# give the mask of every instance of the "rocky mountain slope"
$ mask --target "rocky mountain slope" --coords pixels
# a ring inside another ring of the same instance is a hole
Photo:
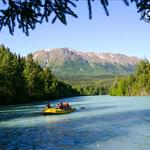
[[[137,63],[141,60],[140,59],[136,57],[130,57],[122,54],[106,53],[85,52],[79,51],[69,48],[58,48],[54,49],[45,49],[37,51],[33,53],[33,57],[35,61],[37,60],[42,67],[49,67],[52,69],[53,73],[59,76],[72,75],[82,75],[95,76],[107,74],[128,74],[133,72]]]

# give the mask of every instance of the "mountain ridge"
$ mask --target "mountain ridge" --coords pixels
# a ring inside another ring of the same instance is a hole
[[[92,75],[113,74],[128,74],[133,72],[134,71],[136,64],[141,60],[137,57],[133,56],[127,56],[123,54],[117,53],[104,53],[88,52],[78,51],[71,48],[55,48],[51,49],[42,49],[37,51],[33,53],[33,57],[35,61],[36,59],[42,67],[50,67],[55,75]]]

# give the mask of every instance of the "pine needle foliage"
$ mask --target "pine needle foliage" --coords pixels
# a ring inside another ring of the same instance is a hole
[[[77,14],[76,14],[73,9],[77,7],[77,3],[81,2],[83,0],[2,0],[0,3],[0,31],[1,31],[3,27],[8,27],[10,34],[14,34],[15,27],[18,26],[18,28],[22,29],[23,33],[25,33],[28,37],[29,33],[29,29],[33,30],[35,29],[37,24],[40,23],[40,24],[44,22],[44,21],[48,22],[51,16],[51,23],[55,23],[56,20],[60,20],[63,24],[67,25],[67,21],[66,16],[69,15],[74,16],[72,17],[78,18]],[[150,10],[150,4],[149,0],[121,0],[128,6],[130,3],[135,2],[137,7],[137,12],[145,12],[145,10]],[[105,11],[107,16],[109,15],[108,7],[109,3],[110,0],[98,0],[103,7]],[[92,2],[97,0],[86,0],[87,2],[89,14],[89,19],[92,19]],[[144,15],[140,18],[143,19],[145,15],[145,13],[142,14]]]

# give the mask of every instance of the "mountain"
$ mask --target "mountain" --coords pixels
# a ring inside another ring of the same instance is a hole
[[[106,53],[85,52],[79,51],[69,48],[57,48],[53,49],[45,49],[37,51],[33,53],[33,57],[35,61],[38,61],[41,66],[44,67],[50,67],[55,75],[61,76],[72,75],[70,76],[79,75],[94,76],[103,75],[108,74],[106,75],[117,74],[129,74],[133,72],[137,63],[141,60],[140,59],[136,57],[130,57],[122,54]]]

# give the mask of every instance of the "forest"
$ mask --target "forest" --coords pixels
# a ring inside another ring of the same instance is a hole
[[[150,62],[146,59],[144,59],[140,61],[137,66],[136,69],[135,73],[125,77],[123,77],[114,82],[110,89],[110,90],[109,94],[113,96],[150,96]]]
[[[78,95],[80,95],[80,93],[70,85],[57,80],[55,76],[54,76],[49,68],[44,68],[44,69],[39,66],[38,63],[33,60],[33,58],[32,54],[29,54],[26,58],[18,56],[17,55],[12,53],[9,48],[7,48],[3,45],[1,45],[0,48],[0,105],[3,105],[16,104],[33,102],[45,100],[59,99],[64,97],[68,97]]]
[[[90,76],[80,75],[75,76],[77,75],[71,76],[57,76],[57,77],[59,80],[71,85],[73,88],[77,89],[77,90],[80,94],[81,95],[87,95],[85,96],[94,95],[108,95],[109,93],[109,89],[112,84],[112,82],[113,82],[118,78],[123,77],[120,75],[111,75],[107,74],[109,75]]]

